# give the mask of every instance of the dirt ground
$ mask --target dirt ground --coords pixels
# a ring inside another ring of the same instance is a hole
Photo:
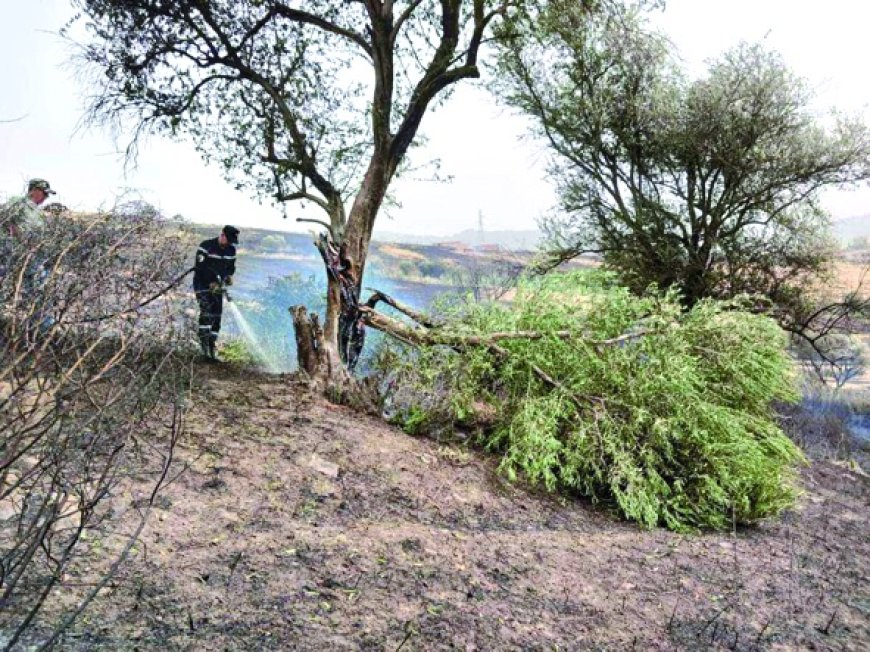
[[[777,520],[723,534],[679,535],[662,530],[645,531],[583,501],[539,495],[506,483],[496,472],[496,460],[458,446],[409,437],[398,430],[315,397],[291,379],[203,367],[176,464],[190,467],[165,489],[134,557],[62,643],[65,649],[150,650],[870,650],[869,483],[867,476],[830,462],[809,466],[803,475],[804,493],[798,508]]]

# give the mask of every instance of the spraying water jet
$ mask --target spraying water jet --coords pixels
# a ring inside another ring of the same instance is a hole
[[[275,363],[271,356],[267,355],[250,324],[241,311],[235,302],[228,298],[227,305],[231,312],[240,330],[242,335],[250,347],[256,359],[265,369],[268,373],[277,374],[282,371]]]

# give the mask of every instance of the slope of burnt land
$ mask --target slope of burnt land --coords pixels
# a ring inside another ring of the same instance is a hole
[[[64,649],[149,650],[552,650],[800,649],[863,650],[870,644],[870,598],[867,477],[833,463],[815,463],[803,473],[804,493],[797,508],[778,519],[732,532],[686,536],[660,530],[644,531],[583,500],[545,496],[505,482],[496,471],[497,460],[466,448],[408,436],[378,420],[326,402],[295,381],[223,367],[201,369],[175,466],[184,472],[166,488],[134,558],[63,642]]]

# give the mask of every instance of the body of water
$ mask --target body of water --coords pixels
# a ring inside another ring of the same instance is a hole
[[[870,415],[864,414],[855,414],[850,417],[848,422],[850,429],[855,436],[864,441],[870,443]]]
[[[240,256],[237,262],[237,267],[232,294],[241,299],[256,299],[269,284],[269,279],[282,279],[295,273],[307,278],[311,277],[325,294],[326,282],[326,273],[321,259],[316,257],[287,259],[258,256]],[[371,265],[366,268],[363,285],[362,300],[367,299],[370,293],[366,288],[373,288],[384,292],[418,310],[424,310],[438,295],[456,289],[449,285],[422,283],[388,278],[381,275],[376,266]]]
[[[320,257],[281,258],[242,255],[238,257],[233,287],[229,291],[239,315],[234,318],[234,310],[224,309],[223,338],[238,337],[248,340],[252,351],[257,350],[263,367],[279,371],[292,371],[296,369],[296,346],[291,317],[288,309],[291,305],[304,304],[311,310],[320,310],[325,302],[326,274]],[[454,289],[448,285],[427,284],[391,279],[380,275],[375,266],[369,266],[364,277],[362,300],[371,294],[366,288],[373,288],[386,293],[415,309],[424,311],[436,296]],[[381,334],[369,330],[363,360],[369,357]],[[389,307],[381,303],[380,307],[389,312]]]

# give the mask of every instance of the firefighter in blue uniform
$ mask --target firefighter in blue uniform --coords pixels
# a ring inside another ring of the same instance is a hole
[[[236,250],[234,245],[238,243],[239,230],[227,224],[218,237],[203,241],[197,249],[194,269],[193,286],[200,310],[198,332],[199,339],[205,359],[210,362],[216,362],[216,342],[221,325],[223,298],[225,287],[232,284],[232,277],[235,272]]]

